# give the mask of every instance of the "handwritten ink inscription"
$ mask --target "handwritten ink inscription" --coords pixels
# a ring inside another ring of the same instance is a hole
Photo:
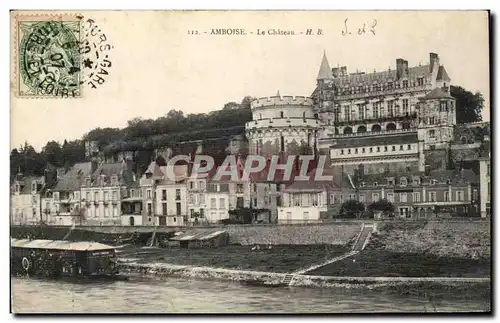
[[[348,27],[348,20],[347,17],[344,21],[344,30],[342,30],[342,35],[345,36],[354,34],[355,35],[362,35],[371,32],[374,36],[375,34],[375,28],[377,24],[377,20],[373,18],[371,25],[367,30],[367,26],[366,22],[361,26],[352,30],[352,32]]]

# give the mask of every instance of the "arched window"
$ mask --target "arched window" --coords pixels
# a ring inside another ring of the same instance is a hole
[[[284,113],[282,110],[280,113],[280,118],[284,118]]]
[[[315,119],[319,119],[319,117],[317,113],[315,113],[314,116]]]
[[[390,123],[386,126],[386,130],[389,131],[397,130],[396,129],[396,125],[394,123]]]
[[[351,127],[345,127],[343,133],[346,134],[352,134],[353,132]]]
[[[380,132],[381,130],[381,126],[377,124],[376,124],[372,126],[371,131],[374,132]]]
[[[463,144],[467,144],[467,138],[464,136],[463,135],[460,139],[461,143]]]
[[[402,129],[410,129],[410,123],[408,122],[403,122],[402,125]]]
[[[365,133],[367,131],[366,127],[362,125],[363,126],[359,126],[357,130],[357,133]]]

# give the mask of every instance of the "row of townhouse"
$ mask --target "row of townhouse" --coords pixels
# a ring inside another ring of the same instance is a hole
[[[130,160],[115,163],[99,163],[93,162],[77,163],[64,173],[47,172],[46,177],[36,178],[26,178],[14,181],[11,201],[12,207],[11,223],[16,224],[43,224],[67,226],[75,225],[136,226],[182,226],[196,224],[218,223],[229,218],[229,211],[240,208],[249,208],[270,209],[270,214],[261,214],[255,220],[261,222],[276,222],[276,209],[280,202],[279,190],[276,185],[267,183],[252,183],[248,181],[230,181],[227,177],[215,178],[216,167],[206,177],[190,178],[191,165],[160,166],[153,161],[142,176],[138,177],[132,171],[133,165]],[[175,174],[174,178],[167,176],[171,170]],[[36,182],[37,187],[30,185]]]
[[[433,171],[423,174],[396,174],[392,173],[378,174],[364,174],[362,166],[354,176],[343,174],[338,176],[331,182],[312,181],[308,182],[296,182],[285,188],[283,197],[284,203],[282,207],[278,207],[278,222],[283,223],[306,222],[319,222],[326,218],[338,216],[341,204],[349,200],[356,200],[368,207],[371,203],[386,199],[394,205],[396,216],[404,218],[426,218],[436,216],[444,216],[457,215],[486,217],[485,213],[481,211],[480,177],[471,170],[461,170]]]

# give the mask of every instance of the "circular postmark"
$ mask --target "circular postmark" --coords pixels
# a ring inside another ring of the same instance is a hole
[[[47,96],[76,97],[81,95],[80,86],[81,78],[80,80],[79,23],[74,21],[38,21],[38,22],[23,23],[23,37],[21,41],[20,54],[20,70],[23,86],[21,95]]]
[[[109,41],[107,35],[102,30],[99,24],[93,19],[79,15],[77,18],[81,21],[82,39],[80,46],[80,52],[82,59],[82,77],[81,84],[85,84],[85,86],[94,89],[102,85],[107,81],[112,63],[110,56],[111,52],[114,47]]]

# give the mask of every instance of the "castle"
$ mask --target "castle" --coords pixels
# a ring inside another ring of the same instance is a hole
[[[446,169],[456,121],[455,100],[450,94],[450,79],[437,54],[430,52],[430,63],[425,65],[409,67],[408,62],[400,57],[396,61],[396,70],[368,73],[347,73],[347,67],[331,68],[325,53],[320,64],[316,88],[310,97],[280,96],[279,91],[276,96],[256,99],[251,104],[253,119],[245,125],[250,153],[261,155],[319,153],[329,155],[332,167],[340,167],[344,173],[352,173],[362,164],[367,174],[391,171],[425,171],[426,167],[433,169]]]

